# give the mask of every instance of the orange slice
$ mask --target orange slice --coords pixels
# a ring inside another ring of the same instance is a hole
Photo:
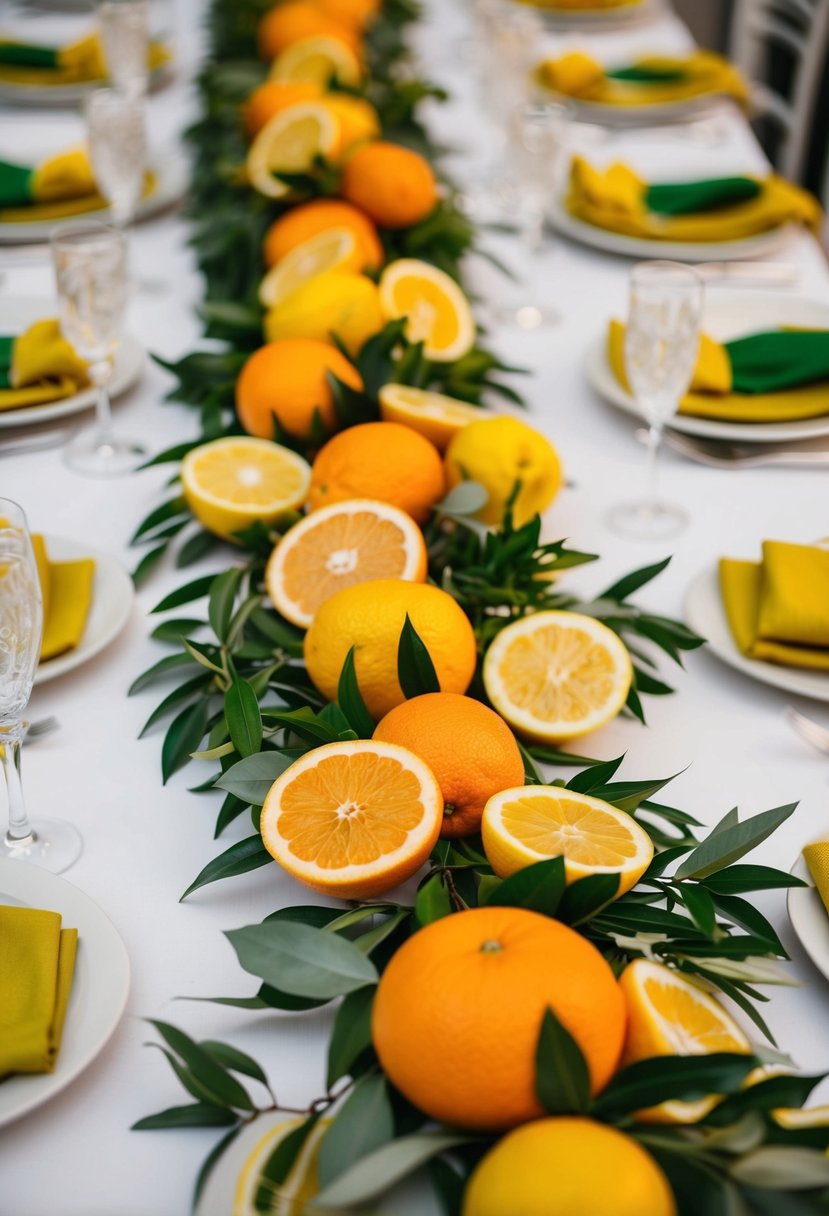
[[[280,53],[270,71],[269,78],[277,81],[308,82],[317,84],[326,90],[333,78],[341,84],[353,87],[359,85],[362,73],[359,59],[353,50],[342,40],[329,36],[315,36],[297,40]]]
[[[299,882],[320,893],[352,899],[371,898],[392,889],[414,874],[425,862],[438,839],[443,816],[443,800],[436,778],[418,757],[399,745],[370,740],[356,740],[331,743],[310,751],[294,763],[276,780],[266,797],[260,823],[263,842],[276,861]]]
[[[566,611],[543,611],[514,622],[499,633],[486,654],[483,673],[485,687],[492,704],[515,729],[531,738],[546,742],[566,741],[596,729],[617,715],[625,704],[632,680],[632,664],[626,647],[616,634],[594,618]]]
[[[592,874],[613,873],[619,876],[618,896],[630,889],[644,873],[653,857],[653,843],[648,834],[629,814],[599,799],[559,787],[528,786],[501,791],[489,799],[483,812],[482,833],[485,852],[492,867],[499,876],[506,877],[531,864],[556,856],[564,857],[567,881],[572,882]]]
[[[297,245],[269,271],[260,284],[259,299],[263,306],[268,309],[276,307],[315,276],[331,270],[360,272],[366,263],[353,231],[346,228],[333,228],[314,235]]]
[[[383,386],[379,392],[380,415],[383,420],[396,422],[409,426],[431,441],[441,452],[445,451],[453,437],[468,424],[486,417],[486,411],[446,395],[405,385],[390,383]]]
[[[388,319],[407,318],[406,334],[410,342],[423,342],[426,357],[435,361],[446,362],[455,361],[468,352],[474,344],[476,329],[470,306],[458,284],[446,273],[429,263],[415,259],[400,259],[393,262],[384,270],[379,283],[381,304]]]
[[[249,150],[246,163],[248,178],[256,190],[267,197],[281,198],[289,194],[290,186],[279,177],[280,173],[292,174],[306,172],[312,167],[317,156],[329,156],[339,141],[339,124],[332,112],[321,102],[307,101],[286,107],[267,122],[255,138]]]
[[[277,545],[268,563],[265,578],[270,597],[278,611],[294,624],[307,629],[319,607],[337,591],[366,581],[387,578],[423,583],[427,572],[427,552],[422,532],[413,519],[396,506],[368,499],[355,499],[322,507],[292,527]]]
[[[309,464],[296,453],[268,440],[244,436],[218,439],[199,446],[186,455],[181,466],[181,478],[184,496],[193,513],[207,530],[226,538],[258,521],[268,524],[276,521],[287,512],[301,506],[307,498],[311,472]]]

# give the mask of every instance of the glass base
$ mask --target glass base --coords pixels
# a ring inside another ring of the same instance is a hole
[[[530,302],[519,304],[494,306],[487,311],[494,325],[515,327],[527,331],[558,326],[561,322],[561,314],[554,308]]]
[[[64,463],[72,470],[87,476],[103,477],[118,476],[135,470],[141,458],[146,455],[147,450],[141,443],[98,428],[78,433],[66,447],[63,454]]]
[[[14,840],[6,834],[0,842],[0,857],[24,861],[36,865],[53,873],[60,873],[69,868],[80,856],[83,848],[82,837],[71,824],[63,820],[39,820],[31,825],[31,835],[21,840]]]
[[[631,539],[660,541],[675,537],[683,531],[689,522],[689,517],[681,506],[663,502],[641,501],[621,504],[607,512],[605,519],[611,530],[618,535]]]

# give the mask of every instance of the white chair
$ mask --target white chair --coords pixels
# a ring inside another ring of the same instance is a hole
[[[795,181],[802,180],[811,139],[818,124],[827,127],[826,117],[816,114],[817,98],[829,48],[829,0],[736,0],[730,32],[730,56],[752,84],[752,100],[755,111],[779,127],[781,136],[776,158],[778,171]],[[792,86],[787,96],[778,91],[769,80],[770,53],[773,47],[785,48],[792,60]]]

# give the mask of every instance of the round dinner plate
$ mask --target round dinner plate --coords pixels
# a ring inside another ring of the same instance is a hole
[[[707,640],[709,651],[723,662],[753,679],[793,694],[829,703],[829,673],[800,668],[791,668],[759,660],[748,659],[738,649],[733,640],[723,608],[716,564],[701,571],[687,589],[685,600],[685,619],[690,628]]]
[[[150,161],[150,168],[156,176],[156,189],[151,195],[141,200],[136,211],[136,220],[141,221],[152,217],[179,202],[186,192],[187,184],[186,168],[183,162],[172,155]],[[0,244],[36,243],[48,241],[51,231],[58,223],[83,225],[92,222],[107,222],[110,217],[109,207],[55,220],[44,220],[24,222],[0,222]]]
[[[557,30],[577,30],[589,28],[591,32],[605,31],[651,20],[664,12],[664,0],[640,0],[636,3],[590,9],[554,9],[534,0],[520,0],[521,3],[531,6],[542,16],[546,27]]]
[[[704,331],[721,343],[750,333],[785,326],[829,329],[829,304],[786,293],[757,292],[747,289],[740,292],[712,287],[707,293],[703,323]],[[826,416],[785,422],[753,423],[731,422],[677,414],[670,419],[669,428],[688,434],[729,441],[774,443],[818,437],[829,434],[829,403]],[[606,401],[641,421],[643,416],[635,400],[616,379],[608,362],[606,335],[599,335],[586,352],[584,366],[587,378],[593,390]]]
[[[807,887],[790,887],[787,894],[787,911],[793,928],[804,949],[818,970],[829,980],[829,916],[818,891],[814,885]],[[812,884],[812,879],[804,859],[800,854],[789,872],[794,876]]]
[[[89,93],[98,88],[107,87],[105,81],[94,81],[47,85],[36,85],[0,80],[0,103],[17,106],[52,107],[75,106],[83,102]],[[172,63],[165,63],[150,74],[149,83],[150,92],[154,92],[163,87],[173,78],[174,72]]]
[[[38,665],[34,681],[35,685],[42,684],[65,674],[82,665],[99,653],[122,631],[130,616],[135,596],[133,581],[116,559],[79,542],[47,534],[44,538],[50,561],[63,561],[91,558],[95,561],[91,605],[84,633],[78,647]]]
[[[539,99],[550,101],[567,107],[575,121],[596,124],[603,127],[621,127],[625,128],[686,123],[704,116],[718,103],[728,99],[729,95],[724,93],[707,93],[702,95],[653,104],[624,106],[586,100],[538,85],[537,92]]]
[[[0,1127],[30,1112],[63,1090],[87,1067],[103,1048],[114,1031],[124,1011],[130,985],[130,964],[124,944],[108,917],[87,895],[63,878],[23,861],[0,858],[0,903],[16,904],[55,911],[61,914],[65,927],[77,928],[79,936],[75,970],[61,1046],[54,1072],[50,1074],[11,1075],[0,1083]]]
[[[55,420],[94,408],[97,390],[89,387],[70,397],[42,404],[0,411],[0,429],[17,427]],[[38,297],[13,297],[0,295],[0,334],[7,335],[22,332],[38,320],[57,315],[56,301]],[[116,353],[109,395],[114,399],[123,394],[139,380],[143,370],[145,357],[143,349],[133,337],[125,336]]]

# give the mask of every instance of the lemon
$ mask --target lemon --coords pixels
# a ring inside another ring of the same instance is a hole
[[[387,319],[407,318],[406,335],[410,343],[422,342],[425,356],[437,362],[452,362],[466,354],[474,344],[476,329],[470,306],[460,287],[448,274],[429,263],[415,259],[399,259],[389,264],[383,272],[379,285],[381,303]]]
[[[330,109],[321,102],[307,101],[286,107],[268,121],[255,138],[249,150],[246,165],[249,182],[256,190],[269,198],[282,198],[290,193],[290,186],[279,177],[280,173],[293,174],[306,172],[312,167],[317,156],[329,156],[335,151],[340,137],[339,122]]]
[[[297,245],[269,271],[260,284],[259,293],[260,301],[265,308],[271,309],[284,302],[288,297],[315,277],[333,270],[358,271],[362,269],[363,261],[356,237],[351,230],[344,228],[333,228],[316,234]]]
[[[619,1130],[587,1118],[570,1116],[539,1119],[521,1126],[504,1137],[481,1159],[466,1188],[461,1216],[566,1216],[676,1216],[676,1206],[672,1191],[659,1166],[639,1144]]]
[[[228,539],[235,533],[257,522],[273,523],[288,511],[300,507],[306,500],[310,484],[311,468],[304,459],[292,451],[265,439],[244,436],[218,439],[199,446],[186,455],[181,465],[181,479],[184,496],[192,512],[208,531]]]
[[[359,61],[353,50],[340,39],[329,36],[314,36],[297,40],[282,51],[274,62],[269,75],[271,79],[279,81],[310,82],[327,89],[333,77],[340,83],[353,87],[358,85],[362,75]]]
[[[512,504],[513,521],[519,527],[548,508],[564,482],[561,463],[555,448],[543,435],[518,419],[504,415],[477,420],[464,428],[452,439],[446,452],[445,463],[449,489],[463,480],[474,480],[484,486],[489,496],[488,501],[477,514],[484,523],[501,525],[507,503],[519,482],[520,487]]]
[[[396,383],[388,383],[379,390],[380,415],[383,420],[401,423],[417,431],[431,442],[442,452],[461,429],[486,417],[485,411],[443,394]]]
[[[266,315],[264,325],[267,341],[276,341],[287,338],[307,338],[328,341],[335,335],[353,356],[358,352],[366,340],[382,328],[383,322],[376,285],[365,276],[350,272],[330,271],[312,278]]]

